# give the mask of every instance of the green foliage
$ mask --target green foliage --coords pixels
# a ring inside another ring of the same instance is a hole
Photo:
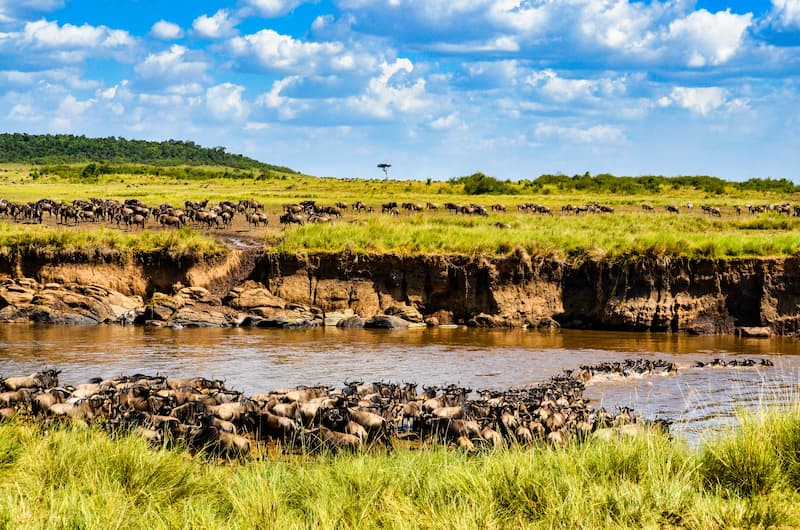
[[[608,174],[591,176],[588,172],[582,175],[569,176],[561,174],[556,175],[546,174],[524,184],[525,187],[538,188],[549,186],[564,192],[580,192],[626,194],[656,194],[664,190],[695,190],[714,195],[722,195],[729,189],[737,191],[751,191],[781,193],[795,193],[800,191],[800,187],[787,179],[752,179],[742,182],[727,181],[717,177],[707,176],[677,176],[673,177],[655,176],[616,176]]]
[[[464,185],[464,193],[468,195],[497,194],[516,194],[517,190],[507,183],[479,172],[471,175],[453,179],[450,180],[451,184],[460,185]]]
[[[777,486],[780,476],[779,460],[772,447],[759,443],[764,441],[762,436],[750,429],[745,428],[709,446],[703,454],[701,462],[701,474],[708,487],[718,487],[725,494],[749,497],[768,494]]]
[[[737,190],[747,190],[761,192],[775,192],[788,194],[797,192],[799,187],[793,182],[785,178],[779,179],[773,179],[769,178],[765,179],[752,178],[743,182],[733,183]]]
[[[119,137],[93,138],[71,135],[33,135],[21,133],[2,133],[0,137],[0,163],[64,164],[106,161],[115,164],[146,164],[162,166],[189,165],[193,166],[214,165],[249,170],[274,170],[292,174],[294,171],[284,167],[269,165],[241,155],[227,153],[224,147],[204,148],[190,141],[186,142],[174,140],[159,142],[139,140],[130,140]]]

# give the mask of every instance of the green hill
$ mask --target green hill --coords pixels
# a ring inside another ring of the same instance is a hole
[[[0,137],[0,163],[66,164],[96,162],[102,162],[114,164],[139,164],[161,166],[189,165],[194,166],[219,166],[247,170],[268,170],[286,173],[297,173],[289,168],[267,164],[245,156],[226,152],[224,147],[205,148],[190,141],[169,140],[160,142],[140,140],[131,140],[119,137],[95,138],[71,135],[34,135],[22,133],[2,133]]]

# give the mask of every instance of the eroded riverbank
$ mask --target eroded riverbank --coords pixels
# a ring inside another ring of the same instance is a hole
[[[132,323],[169,327],[232,326],[285,328],[335,326],[385,328],[448,325],[513,328],[559,328],[681,332],[695,334],[740,334],[746,336],[796,336],[800,330],[800,258],[765,258],[713,260],[643,256],[617,260],[566,262],[553,258],[534,258],[520,250],[506,257],[361,255],[351,253],[292,255],[265,253],[258,247],[232,248],[227,255],[210,262],[198,262],[161,255],[139,256],[126,264],[106,261],[90,263],[59,257],[24,256],[0,267],[5,280],[0,287],[0,321],[59,323]]]

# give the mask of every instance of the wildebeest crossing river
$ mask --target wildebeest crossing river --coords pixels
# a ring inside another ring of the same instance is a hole
[[[695,440],[708,429],[728,422],[737,408],[787,400],[796,395],[800,357],[800,341],[793,339],[745,339],[726,336],[699,337],[682,335],[597,332],[564,330],[553,333],[464,329],[435,329],[392,331],[338,330],[280,331],[253,329],[189,329],[173,330],[114,326],[80,327],[13,325],[0,325],[0,374],[24,374],[50,367],[61,369],[60,381],[75,384],[97,377],[108,378],[131,373],[165,374],[174,377],[204,377],[224,379],[227,386],[250,394],[277,388],[321,383],[340,387],[345,380],[411,382],[429,385],[456,383],[475,389],[512,387],[539,383],[562,370],[630,357],[657,358],[676,363],[679,369],[676,375],[625,379],[597,378],[585,390],[593,405],[613,410],[618,406],[632,406],[640,416],[674,419],[673,434]],[[770,358],[775,366],[767,368],[693,368],[697,361],[708,362],[717,359]]]

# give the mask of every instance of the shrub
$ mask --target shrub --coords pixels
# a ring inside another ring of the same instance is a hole
[[[507,183],[500,181],[493,177],[488,176],[480,172],[471,175],[451,180],[452,184],[462,184],[464,187],[464,192],[468,195],[495,194],[516,194],[517,192],[514,188]]]

